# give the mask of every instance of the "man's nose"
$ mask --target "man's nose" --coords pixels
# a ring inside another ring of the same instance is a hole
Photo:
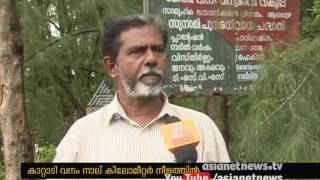
[[[151,66],[155,66],[157,63],[157,59],[153,51],[151,51],[153,50],[149,48],[146,50],[145,57],[145,65]]]

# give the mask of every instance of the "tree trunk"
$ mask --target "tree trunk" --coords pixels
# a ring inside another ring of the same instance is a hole
[[[24,99],[23,76],[23,43],[21,37],[19,22],[17,16],[15,2],[14,0],[0,0],[0,122],[2,135],[3,139],[6,180],[16,180],[20,179],[20,166],[21,162],[33,162],[33,148],[31,135],[27,125],[25,114]]]
[[[229,133],[228,128],[227,109],[227,102],[226,97],[225,97],[221,95],[213,95],[208,97],[207,113],[215,122],[223,136],[227,146],[228,148],[229,142]]]

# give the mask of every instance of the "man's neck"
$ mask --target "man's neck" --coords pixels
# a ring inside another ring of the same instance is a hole
[[[127,116],[136,122],[143,127],[147,125],[150,121],[157,117],[162,109],[164,102],[161,97],[160,95],[151,97],[143,98],[135,98],[127,96],[125,93],[119,91],[118,95],[118,99],[121,105],[126,113]]]

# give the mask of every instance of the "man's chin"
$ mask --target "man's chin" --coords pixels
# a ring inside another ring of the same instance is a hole
[[[138,85],[135,89],[134,91],[129,92],[129,96],[139,98],[148,98],[158,96],[161,94],[162,90],[161,86],[159,84],[154,86],[154,85],[152,86],[148,85],[143,83],[143,85],[141,82],[140,86]]]

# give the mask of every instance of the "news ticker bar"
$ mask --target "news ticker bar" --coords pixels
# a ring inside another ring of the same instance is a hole
[[[235,162],[237,163],[21,163],[21,178],[33,179],[58,178],[62,178],[66,179],[71,178],[103,178],[107,179],[116,178],[125,178],[144,179],[163,178],[167,179],[171,177],[180,177],[183,179],[188,179],[189,175],[205,175],[212,179],[238,179],[239,177],[243,177],[247,180],[252,179],[290,179],[294,178],[299,179],[305,178],[312,179],[320,178],[320,163],[241,163]]]

